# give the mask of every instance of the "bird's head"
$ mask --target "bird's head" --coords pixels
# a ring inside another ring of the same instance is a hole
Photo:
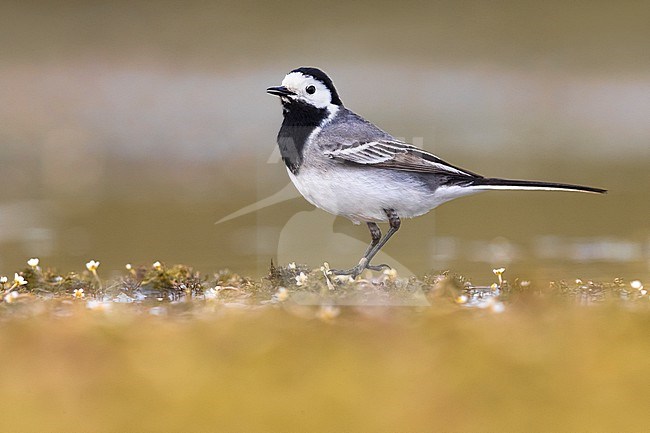
[[[287,74],[283,80],[281,86],[271,87],[267,88],[268,93],[280,97],[283,105],[288,106],[296,104],[305,104],[320,109],[329,109],[333,105],[338,107],[343,105],[334,86],[332,81],[324,72],[319,69],[311,67],[300,67]]]

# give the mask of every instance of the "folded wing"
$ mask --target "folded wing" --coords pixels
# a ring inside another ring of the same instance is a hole
[[[325,152],[326,156],[344,162],[405,171],[434,174],[440,177],[440,185],[455,185],[477,190],[557,190],[587,192],[600,194],[607,193],[604,189],[578,185],[539,181],[517,180],[494,178],[488,178],[452,165],[429,153],[409,144],[394,140],[376,140],[364,142],[357,142],[350,144],[343,144],[336,148]]]
[[[481,178],[482,176],[449,164],[436,156],[407,143],[396,141],[369,141],[367,142],[357,142],[350,144],[345,144],[333,150],[326,151],[325,155],[331,158],[346,162],[391,169],[424,173],[433,173],[457,176],[466,176],[470,178]]]

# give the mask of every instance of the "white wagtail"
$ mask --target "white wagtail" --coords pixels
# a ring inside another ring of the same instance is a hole
[[[332,214],[346,217],[356,224],[366,221],[373,239],[358,265],[348,270],[333,271],[337,274],[357,276],[365,269],[380,270],[388,265],[371,266],[370,261],[400,227],[401,219],[419,216],[450,200],[486,190],[555,190],[606,193],[603,189],[558,183],[488,178],[452,165],[432,154],[397,139],[348,109],[343,104],[330,78],[320,69],[309,67],[300,67],[286,75],[281,86],[267,88],[267,92],[280,97],[284,118],[277,141],[290,178],[298,190],[311,204]],[[388,222],[390,227],[383,238],[377,222]]]

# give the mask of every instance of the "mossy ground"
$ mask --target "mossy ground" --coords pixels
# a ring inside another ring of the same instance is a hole
[[[4,402],[0,431],[97,432],[223,431],[234,432],[344,432],[514,431],[627,432],[645,431],[649,422],[650,299],[643,289],[620,279],[602,283],[583,281],[553,282],[540,287],[506,279],[499,284],[476,287],[464,278],[444,273],[406,279],[391,273],[368,273],[355,282],[339,282],[324,270],[294,266],[272,267],[266,278],[250,279],[225,271],[204,277],[186,266],[134,268],[101,285],[91,272],[62,275],[36,267],[21,272],[27,282],[0,304],[0,400]]]

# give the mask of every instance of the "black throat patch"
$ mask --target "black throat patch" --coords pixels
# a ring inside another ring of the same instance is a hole
[[[280,130],[278,134],[277,141],[281,154],[283,160],[288,168],[293,174],[297,174],[302,163],[304,147],[310,135],[322,122],[328,115],[328,110],[325,108],[318,108],[303,102],[292,100],[288,101],[282,97],[284,119]]]

